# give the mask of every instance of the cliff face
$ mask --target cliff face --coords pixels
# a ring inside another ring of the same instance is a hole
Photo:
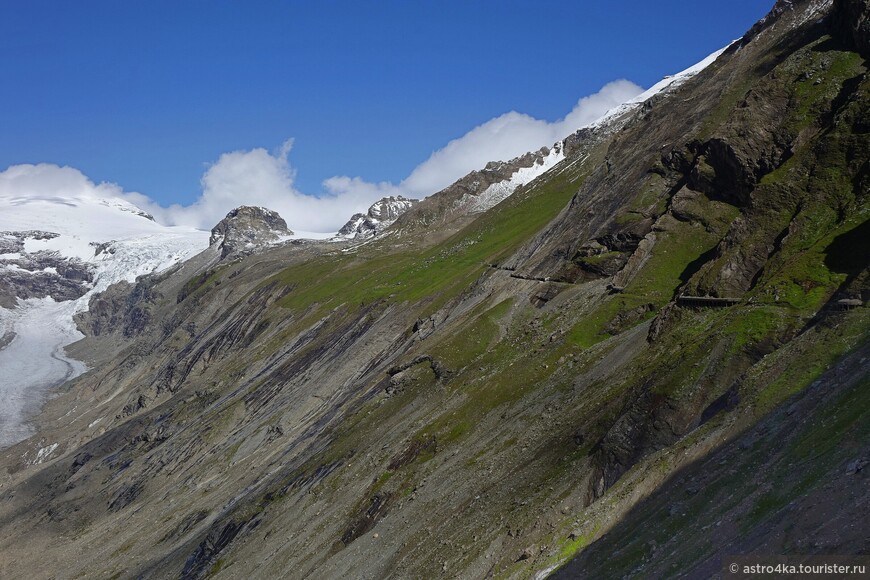
[[[840,36],[847,42],[851,39],[851,47],[866,58],[870,52],[870,4],[865,0],[847,0],[837,2],[832,15],[833,25],[839,29]]]
[[[414,207],[394,223],[395,234],[355,248],[310,244],[276,247],[230,263],[201,259],[172,274],[105,296],[105,317],[124,321],[138,307],[150,313],[132,332],[93,336],[77,346],[101,355],[105,362],[63,389],[40,417],[39,435],[0,454],[0,576],[59,574],[53,562],[66,562],[68,575],[139,577],[532,577],[580,555],[567,571],[582,576],[708,574],[721,554],[762,549],[769,553],[867,550],[865,529],[854,521],[866,470],[850,467],[867,454],[866,405],[870,224],[870,82],[851,25],[840,16],[856,3],[784,2],[711,66],[673,90],[629,111],[609,131],[582,131],[563,142],[564,159],[481,214],[451,214],[463,195],[456,187]],[[839,507],[837,546],[824,527],[797,520],[796,506],[810,506],[826,492]],[[398,236],[426,226],[432,236]],[[722,533],[705,542],[713,525]]]

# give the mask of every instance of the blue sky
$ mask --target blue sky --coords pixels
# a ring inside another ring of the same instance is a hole
[[[304,193],[320,194],[323,181],[334,176],[358,176],[369,182],[401,182],[433,152],[477,126],[512,110],[551,122],[566,116],[581,97],[595,93],[612,80],[626,79],[645,87],[694,63],[739,36],[771,7],[773,0],[557,2],[504,1],[302,1],[152,0],[147,2],[0,0],[0,170],[14,164],[43,162],[76,167],[95,182],[114,181],[128,191],[139,191],[162,205],[193,203],[202,192],[203,173],[225,153],[264,148],[275,156],[288,138],[295,141],[287,157],[294,188]]]

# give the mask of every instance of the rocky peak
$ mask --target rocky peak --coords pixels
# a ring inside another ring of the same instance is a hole
[[[373,204],[368,210],[368,217],[382,221],[393,221],[418,201],[399,196],[390,196],[381,199]]]
[[[256,248],[275,244],[285,237],[293,235],[292,231],[288,229],[285,220],[276,212],[263,207],[242,206],[232,210],[211,231],[209,245],[220,244],[222,258],[234,253],[248,253]]]
[[[389,196],[381,199],[370,206],[366,214],[358,213],[352,216],[348,222],[339,230],[337,237],[351,239],[363,239],[371,237],[379,233],[394,223],[399,217],[416,204],[418,200],[409,199],[402,196]]]

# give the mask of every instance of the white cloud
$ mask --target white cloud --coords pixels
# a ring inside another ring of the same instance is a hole
[[[225,153],[208,168],[201,179],[202,194],[193,204],[186,206],[175,204],[168,207],[162,207],[139,193],[124,193],[122,197],[151,213],[157,221],[169,225],[181,225],[210,229],[232,209],[241,205],[263,206],[277,211],[294,231],[315,232],[334,232],[354,213],[364,210],[382,196],[367,192],[363,188],[340,195],[328,193],[319,197],[305,194],[297,190],[294,184],[296,172],[288,160],[293,142],[290,138],[274,153],[263,148]]]
[[[77,169],[68,166],[62,167],[52,164],[43,163],[34,165],[26,164],[11,166],[0,174],[0,196],[11,199],[18,198],[43,199],[64,198],[110,198],[122,196],[123,191],[118,185],[110,183],[95,184]]]
[[[357,177],[336,176],[324,181],[325,193],[319,196],[307,195],[297,190],[294,183],[296,172],[288,158],[294,141],[288,140],[274,153],[262,148],[225,153],[207,169],[201,180],[202,194],[192,205],[162,207],[142,193],[126,192],[117,185],[109,183],[96,184],[76,169],[48,164],[13,166],[0,173],[0,195],[49,196],[86,196],[124,199],[151,213],[157,221],[166,225],[183,225],[210,229],[232,209],[241,205],[259,205],[278,211],[293,230],[311,232],[334,232],[354,213],[364,211],[375,201],[386,195],[426,196],[436,192],[473,170],[482,168],[489,161],[509,159],[554,143],[599,118],[610,109],[636,96],[643,90],[630,81],[620,80],[608,84],[595,94],[581,99],[563,119],[551,123],[516,112],[509,112],[486,122],[437,150],[398,184],[386,182],[372,183]]]
[[[357,177],[334,177],[324,181],[326,190],[339,195],[354,192],[381,192],[385,195],[399,193],[413,197],[427,196],[438,191],[473,170],[483,168],[488,161],[508,160],[528,152],[551,145],[601,117],[609,110],[640,94],[644,89],[629,81],[619,80],[605,85],[598,93],[582,98],[564,118],[551,123],[512,111],[490,120],[449,143],[435,152],[398,185],[387,183],[372,184]]]
[[[324,181],[325,193],[319,196],[305,195],[294,187],[295,170],[287,160],[293,144],[289,139],[275,154],[261,148],[224,154],[206,172],[202,179],[203,194],[192,206],[160,208],[152,204],[145,208],[165,223],[210,228],[231,209],[240,205],[261,205],[278,211],[292,229],[306,231],[336,231],[353,213],[365,211],[374,201],[389,195],[423,197],[436,192],[473,170],[482,168],[489,161],[510,159],[529,151],[552,144],[599,118],[612,108],[640,94],[644,89],[626,80],[610,82],[597,93],[581,99],[565,117],[552,123],[515,112],[506,113],[475,128],[436,151],[399,184],[387,182],[371,183],[360,177],[335,176]],[[130,197],[130,201],[140,205],[144,202]]]

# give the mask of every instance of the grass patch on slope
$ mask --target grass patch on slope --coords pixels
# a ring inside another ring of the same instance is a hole
[[[457,370],[470,364],[489,350],[493,343],[499,336],[499,330],[498,321],[505,316],[514,302],[513,298],[505,300],[486,311],[470,324],[464,327],[462,332],[454,333],[435,347],[432,352],[433,356],[451,369]]]
[[[714,247],[719,240],[718,236],[695,224],[674,221],[667,231],[659,232],[648,261],[620,294],[606,298],[587,315],[583,317],[574,325],[569,334],[569,341],[582,348],[588,348],[611,336],[605,330],[605,326],[619,314],[647,304],[660,308],[669,302],[683,282],[684,273],[692,263]],[[653,316],[652,312],[647,316],[641,317],[639,321]]]
[[[860,340],[867,337],[870,330],[870,316],[865,310],[845,317],[835,330],[823,329],[816,331],[819,335],[812,343],[804,346],[799,356],[792,355],[790,364],[784,366],[773,381],[765,384],[749,396],[756,407],[758,413],[765,413],[790,396],[803,390],[813,381],[831,364],[851,349]],[[766,364],[776,364],[778,358],[787,354],[779,351],[767,357],[773,359]],[[758,370],[762,370],[767,367],[763,363]]]
[[[368,255],[363,248],[358,255],[332,254],[289,268],[277,275],[278,281],[294,289],[278,303],[281,307],[300,310],[316,303],[322,306],[336,306],[341,303],[362,304],[382,299],[398,303],[429,299],[440,302],[459,293],[487,269],[489,263],[497,262],[510,254],[549,223],[568,202],[576,191],[582,178],[557,174],[515,194],[448,240],[420,253],[402,251],[388,255]]]

